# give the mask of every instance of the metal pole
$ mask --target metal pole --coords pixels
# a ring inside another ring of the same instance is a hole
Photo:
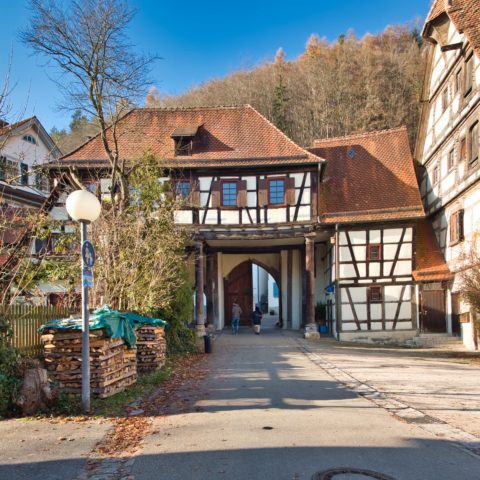
[[[84,263],[83,257],[81,254],[82,278],[82,408],[84,413],[86,414],[90,412],[90,370],[89,347],[89,323],[88,300],[88,287],[85,286],[83,272],[86,267]],[[87,223],[84,221],[80,221],[81,229],[81,246],[87,240]]]

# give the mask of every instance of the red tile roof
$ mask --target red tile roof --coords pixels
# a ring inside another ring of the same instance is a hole
[[[453,274],[451,273],[440,248],[437,239],[430,221],[426,220],[422,220],[417,223],[416,244],[416,269],[412,272],[413,276],[416,281],[436,281],[449,280],[453,278]]]
[[[317,163],[323,160],[297,145],[264,117],[249,105],[244,106],[159,109],[134,109],[119,120],[117,127],[120,157],[128,161],[134,161],[140,158],[144,153],[149,152],[164,160],[167,167],[206,167],[284,164],[294,164]],[[92,167],[109,165],[99,136],[96,136],[72,152],[63,157],[58,164]],[[198,131],[193,140],[192,156],[175,156],[172,134],[182,128],[198,126]]]
[[[425,216],[414,169],[406,128],[401,128],[328,139],[316,140],[310,151],[327,160],[327,164],[320,195],[320,211],[321,221],[326,223],[363,222],[385,220],[421,218]]]
[[[480,0],[453,0],[449,7],[447,0],[436,0],[433,5],[427,17],[423,31],[423,35],[426,36],[427,29],[428,25],[444,12],[446,12],[459,32],[463,32],[477,55],[480,59]]]

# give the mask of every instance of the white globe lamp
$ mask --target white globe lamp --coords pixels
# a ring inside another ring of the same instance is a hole
[[[66,200],[66,210],[71,218],[76,221],[89,223],[97,220],[101,212],[101,205],[97,197],[87,190],[78,190],[69,194]]]

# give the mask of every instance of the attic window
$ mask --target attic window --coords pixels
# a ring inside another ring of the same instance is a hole
[[[349,158],[353,158],[356,154],[356,152],[354,148],[350,148],[347,153],[347,154]]]
[[[193,139],[197,133],[199,126],[188,126],[186,127],[180,127],[175,129],[171,136],[174,141],[175,152],[175,156],[192,156],[192,149]]]
[[[31,135],[24,135],[22,138],[23,140],[32,144],[36,145],[37,142],[36,142],[35,138]]]

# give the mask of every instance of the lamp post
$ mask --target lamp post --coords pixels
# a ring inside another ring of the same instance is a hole
[[[87,241],[87,225],[92,222],[98,219],[101,211],[101,204],[95,195],[86,190],[77,190],[68,195],[66,202],[66,209],[70,217],[74,220],[80,222],[81,232],[81,243],[82,257],[81,261],[82,269],[82,408],[84,413],[90,412],[90,376],[89,347],[89,323],[88,300],[88,287],[91,286],[91,273],[89,269],[93,266],[95,260],[95,256],[92,244]]]

